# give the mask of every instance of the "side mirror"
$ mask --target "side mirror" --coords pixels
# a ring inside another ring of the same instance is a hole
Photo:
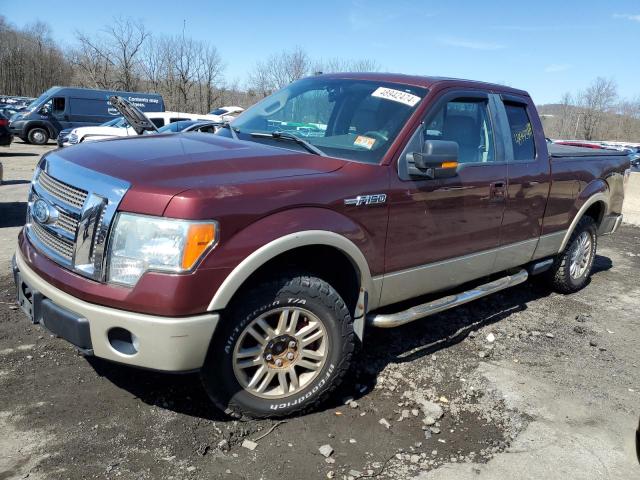
[[[408,173],[412,176],[418,176],[433,179],[454,177],[457,173],[458,159],[458,145],[456,142],[437,140],[428,140],[424,143],[422,152],[411,152],[406,155],[407,169]]]

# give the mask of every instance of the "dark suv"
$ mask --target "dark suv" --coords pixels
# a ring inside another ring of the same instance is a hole
[[[9,119],[4,115],[0,112],[0,146],[9,146],[13,139],[13,134],[10,132],[8,127],[9,123]]]

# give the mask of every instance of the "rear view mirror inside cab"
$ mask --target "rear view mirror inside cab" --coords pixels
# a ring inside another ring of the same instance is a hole
[[[440,140],[426,140],[423,145],[422,152],[410,152],[406,154],[407,172],[412,176],[418,176],[432,179],[452,177],[456,175],[458,163],[458,145],[456,142]]]

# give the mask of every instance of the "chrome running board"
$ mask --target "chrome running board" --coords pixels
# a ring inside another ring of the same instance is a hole
[[[389,314],[372,314],[366,317],[369,325],[381,328],[391,328],[403,325],[423,318],[464,304],[491,294],[525,282],[528,278],[529,274],[524,268],[516,273],[479,286],[461,293],[441,298],[437,300],[416,306],[400,312]]]

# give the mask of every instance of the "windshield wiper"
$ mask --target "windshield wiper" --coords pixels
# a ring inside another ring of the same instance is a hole
[[[291,133],[278,131],[275,131],[271,133],[253,132],[249,134],[253,137],[264,138],[272,138],[278,140],[283,140],[292,141],[300,145],[304,148],[311,153],[321,156],[327,156],[324,152],[315,146],[299,137]]]

